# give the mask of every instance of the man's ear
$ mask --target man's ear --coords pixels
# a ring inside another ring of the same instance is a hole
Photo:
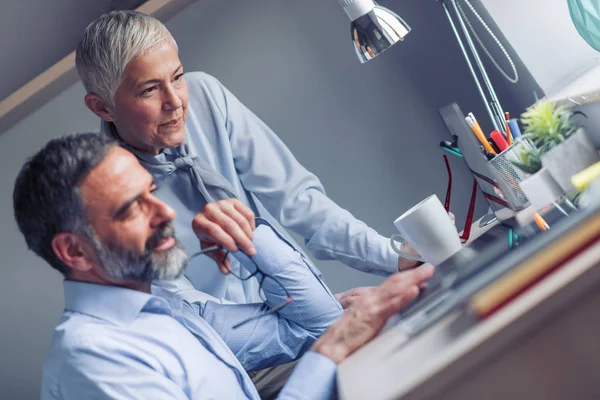
[[[108,121],[112,121],[113,119],[112,114],[107,104],[97,95],[92,93],[85,94],[84,101],[86,107],[103,120]]]
[[[69,267],[75,270],[84,272],[92,269],[93,265],[93,255],[89,244],[79,236],[73,233],[59,233],[52,238],[52,248],[57,257]]]

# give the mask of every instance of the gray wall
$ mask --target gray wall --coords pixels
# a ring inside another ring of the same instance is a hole
[[[567,0],[481,0],[492,16],[505,33],[510,42],[530,71],[547,94],[551,95],[584,71],[600,63],[600,53],[587,44],[577,31],[570,17]]]
[[[335,1],[308,0],[300,2],[273,0],[200,0],[167,23],[179,43],[182,61],[188,71],[201,69],[215,75],[276,131],[304,165],[320,177],[331,198],[386,236],[393,232],[392,219],[433,192],[443,199],[446,183],[446,174],[438,143],[449,136],[437,114],[437,108],[455,100],[466,110],[485,116],[437,1],[418,0],[380,2],[397,10],[414,28],[407,40],[365,66],[357,62],[349,41],[349,22]],[[50,138],[66,132],[96,129],[99,122],[82,105],[84,90],[78,82],[0,137],[0,253],[2,257],[0,344],[0,399],[26,399],[38,397],[41,364],[50,340],[52,329],[61,314],[63,303],[60,277],[42,261],[28,252],[13,220],[11,196],[13,181],[22,163]],[[319,262],[326,280],[335,292],[357,286],[377,284],[381,280],[332,262]],[[472,180],[460,162],[452,160],[455,178],[452,208],[461,227],[465,216]],[[503,87],[499,84],[500,94],[508,105],[519,109],[530,100],[519,94],[520,87]],[[476,213],[481,216],[487,207],[480,201]]]
[[[146,0],[91,1],[69,0],[26,0],[18,1],[2,0],[1,4],[0,21],[0,52],[2,56],[2,71],[5,77],[11,78],[0,80],[0,100],[4,99],[41,73],[46,69],[72,52],[88,24],[99,15],[115,9],[135,9]]]

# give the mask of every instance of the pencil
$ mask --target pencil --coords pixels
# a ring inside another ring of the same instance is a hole
[[[472,113],[469,113],[465,119],[467,123],[471,128],[473,132],[477,138],[484,147],[485,150],[490,153],[496,155],[497,153],[493,148],[488,142],[487,138]]]
[[[513,143],[513,138],[511,130],[509,124],[510,118],[510,114],[509,112],[505,112],[505,122],[506,128],[507,140],[510,147]]]
[[[542,231],[546,231],[551,228],[549,226],[543,218],[537,211],[534,215],[534,220],[537,225]]]

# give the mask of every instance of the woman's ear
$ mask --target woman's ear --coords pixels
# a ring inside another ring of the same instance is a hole
[[[113,119],[112,114],[107,104],[97,95],[92,93],[87,93],[84,98],[84,102],[87,108],[95,114],[102,119],[106,121],[112,121]]]

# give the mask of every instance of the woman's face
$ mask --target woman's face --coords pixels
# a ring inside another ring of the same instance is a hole
[[[165,148],[175,147],[185,142],[185,122],[187,117],[188,95],[188,89],[183,74],[183,69],[176,49],[171,43],[166,43],[130,61],[125,69],[122,80],[114,95],[114,106],[108,107],[109,111],[108,119],[113,122],[120,138],[135,148],[153,154],[157,154]]]

